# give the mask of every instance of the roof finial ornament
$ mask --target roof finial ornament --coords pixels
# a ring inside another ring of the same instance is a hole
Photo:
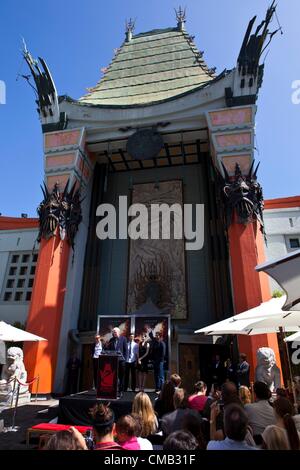
[[[42,126],[50,126],[52,130],[64,129],[67,124],[67,118],[66,114],[60,112],[57,91],[52,77],[46,63],[43,58],[34,59],[28,50],[23,38],[23,46],[22,55],[30,70],[31,74],[22,76],[34,90],[36,95],[36,102],[38,105],[38,111]],[[31,75],[34,81],[35,87],[30,81]]]
[[[129,20],[126,20],[125,24],[126,38],[126,42],[127,42],[131,41],[133,32],[134,32],[135,26],[135,24],[136,20],[132,18],[129,18]]]
[[[186,7],[183,9],[180,4],[178,11],[175,9],[178,30],[181,31],[185,29],[184,25],[186,21]]]
[[[262,74],[262,69],[260,69],[260,59],[264,51],[268,47],[274,36],[278,31],[283,31],[279,23],[278,24],[278,29],[271,32],[268,29],[273,17],[276,13],[276,7],[275,0],[273,0],[272,4],[267,10],[265,18],[257,27],[254,33],[251,33],[257,16],[254,16],[249,23],[238,58],[238,68],[239,72],[243,77],[246,75],[252,75],[255,79],[260,71]]]

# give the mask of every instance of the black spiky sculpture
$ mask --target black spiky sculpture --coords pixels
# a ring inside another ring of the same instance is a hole
[[[76,182],[73,185],[70,191],[68,192],[69,180],[68,180],[62,193],[60,192],[58,183],[56,183],[51,191],[49,191],[45,183],[41,187],[44,198],[38,207],[37,210],[39,218],[39,232],[37,240],[39,243],[42,238],[48,239],[58,234],[61,239],[62,240],[66,239],[74,251],[74,240],[80,223],[82,219],[81,208],[80,189],[75,190]]]
[[[263,217],[263,212],[264,204],[262,187],[257,180],[257,172],[260,164],[259,162],[254,171],[254,160],[247,175],[243,175],[239,166],[236,162],[234,177],[230,177],[225,167],[222,162],[225,178],[222,177],[222,192],[224,196],[226,211],[227,226],[231,225],[234,212],[236,212],[238,220],[238,223],[247,224],[251,222],[255,219],[260,223],[260,228],[266,241]]]

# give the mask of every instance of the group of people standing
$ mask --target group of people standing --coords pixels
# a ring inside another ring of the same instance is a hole
[[[225,382],[228,381],[235,383],[238,387],[243,386],[250,387],[250,366],[247,360],[247,354],[241,353],[239,357],[239,362],[235,366],[229,357],[225,362],[221,360],[220,355],[216,354],[211,366],[209,375],[210,375],[208,382],[220,386]]]
[[[116,351],[120,353],[119,360],[118,380],[119,384],[119,393],[122,395],[124,391],[128,390],[130,380],[131,378],[131,390],[136,391],[137,387],[139,391],[144,391],[146,379],[148,373],[150,360],[153,365],[155,388],[157,392],[161,390],[164,382],[164,363],[166,355],[166,346],[162,336],[161,332],[156,332],[154,336],[151,332],[147,336],[147,333],[142,333],[141,338],[135,338],[134,334],[130,334],[128,339],[122,335],[120,329],[116,327],[112,331],[112,337],[105,345],[100,335],[96,334],[92,354],[93,359],[94,381],[95,388],[97,384],[98,368],[98,360],[103,351]]]

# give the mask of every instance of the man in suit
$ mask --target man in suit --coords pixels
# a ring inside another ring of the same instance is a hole
[[[120,352],[121,354],[119,358],[119,371],[118,375],[119,383],[119,391],[121,397],[124,391],[124,382],[125,376],[126,362],[128,355],[127,341],[125,337],[120,335],[120,329],[116,326],[112,331],[112,337],[108,343],[107,350]]]
[[[240,361],[238,365],[237,372],[237,378],[239,388],[241,385],[249,387],[250,385],[250,366],[248,362],[247,363],[247,358],[246,354],[242,353],[240,355]]]

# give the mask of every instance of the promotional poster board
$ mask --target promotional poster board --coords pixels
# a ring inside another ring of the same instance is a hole
[[[121,334],[128,338],[131,333],[135,335],[136,342],[140,341],[143,333],[147,335],[147,338],[151,346],[151,342],[155,336],[156,332],[161,332],[163,340],[166,346],[166,352],[164,368],[165,370],[169,370],[170,346],[170,315],[166,314],[160,315],[132,315],[108,316],[98,315],[98,324],[97,333],[103,338],[104,344],[108,342],[112,336],[112,329],[116,327],[120,328]],[[151,356],[150,354],[149,362],[150,368],[152,365]]]
[[[112,332],[113,328],[118,327],[121,331],[121,335],[122,335],[128,338],[132,330],[132,317],[127,315],[113,316],[99,315],[97,325],[97,332],[103,339],[104,344],[109,342],[112,337]]]

